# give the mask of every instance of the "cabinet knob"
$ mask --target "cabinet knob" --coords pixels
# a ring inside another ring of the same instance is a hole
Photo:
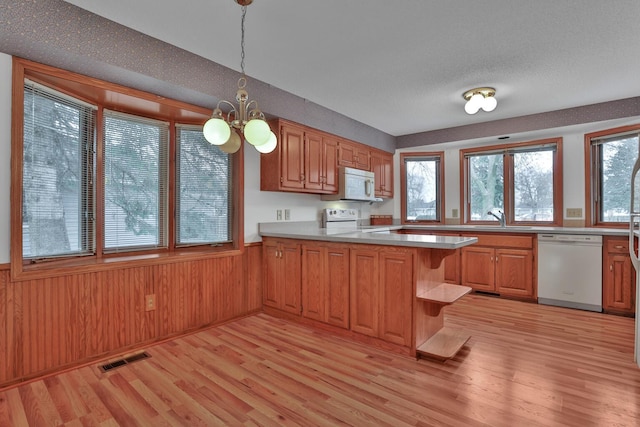
[[[615,249],[621,249],[624,247],[621,245],[615,245]]]
[[[613,271],[613,265],[610,265],[610,271]]]

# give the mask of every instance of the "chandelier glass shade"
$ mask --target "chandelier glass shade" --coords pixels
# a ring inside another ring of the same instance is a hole
[[[211,144],[219,146],[222,151],[233,154],[239,150],[243,138],[261,153],[271,153],[277,146],[277,138],[265,120],[264,114],[259,110],[257,102],[253,100],[249,101],[246,85],[247,81],[244,68],[244,25],[246,13],[246,7],[252,1],[244,0],[236,0],[242,7],[241,34],[241,67],[242,75],[238,81],[238,88],[236,94],[237,107],[231,102],[224,100],[219,101],[210,118],[204,125],[203,134],[206,140]],[[227,113],[223,112],[221,105],[225,105],[230,108]]]
[[[497,101],[495,97],[496,92],[494,88],[484,87],[469,90],[464,93],[463,98],[467,101],[464,108],[467,114],[476,114],[481,109],[486,112],[492,112],[497,106]]]

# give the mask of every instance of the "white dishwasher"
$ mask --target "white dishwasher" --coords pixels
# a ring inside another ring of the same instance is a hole
[[[593,235],[549,234],[538,234],[538,303],[601,312],[602,308],[602,237]]]

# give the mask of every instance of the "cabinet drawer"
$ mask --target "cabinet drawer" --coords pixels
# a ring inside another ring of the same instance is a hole
[[[622,253],[629,254],[629,243],[628,239],[606,239],[606,249],[608,253]]]
[[[464,236],[474,236],[478,238],[478,243],[475,245],[504,248],[516,248],[529,249],[533,247],[533,237],[529,235],[523,236],[504,234],[492,234],[472,233],[466,232],[461,234]]]

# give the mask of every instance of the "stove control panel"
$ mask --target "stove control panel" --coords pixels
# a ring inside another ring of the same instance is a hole
[[[323,218],[325,222],[353,221],[357,221],[358,217],[358,211],[355,209],[344,209],[328,208],[323,211]]]

